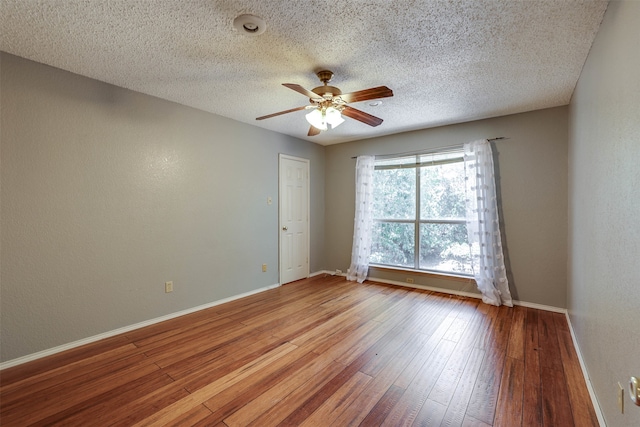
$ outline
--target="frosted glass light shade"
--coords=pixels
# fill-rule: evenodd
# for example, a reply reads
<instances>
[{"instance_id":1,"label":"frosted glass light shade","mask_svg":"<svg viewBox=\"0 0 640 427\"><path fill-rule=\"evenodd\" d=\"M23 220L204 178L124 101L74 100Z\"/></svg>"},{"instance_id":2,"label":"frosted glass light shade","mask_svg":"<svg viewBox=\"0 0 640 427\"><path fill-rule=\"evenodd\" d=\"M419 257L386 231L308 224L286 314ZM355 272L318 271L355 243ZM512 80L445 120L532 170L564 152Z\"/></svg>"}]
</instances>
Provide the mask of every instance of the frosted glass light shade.
<instances>
[{"instance_id":1,"label":"frosted glass light shade","mask_svg":"<svg viewBox=\"0 0 640 427\"><path fill-rule=\"evenodd\" d=\"M313 110L305 116L307 121L314 127L323 131L328 129L329 124L331 129L332 129L340 125L344 120L341 115L340 111L333 107L328 107L330 108L324 109L317 108Z\"/></svg>"},{"instance_id":2,"label":"frosted glass light shade","mask_svg":"<svg viewBox=\"0 0 640 427\"><path fill-rule=\"evenodd\" d=\"M332 129L338 126L342 123L344 122L344 120L341 115L340 111L339 111L333 107L329 107L326 111L326 121L330 124Z\"/></svg>"},{"instance_id":3,"label":"frosted glass light shade","mask_svg":"<svg viewBox=\"0 0 640 427\"><path fill-rule=\"evenodd\" d=\"M307 121L314 127L321 130L327 130L326 116L322 113L320 109L314 109L309 113L305 115Z\"/></svg>"}]
</instances>

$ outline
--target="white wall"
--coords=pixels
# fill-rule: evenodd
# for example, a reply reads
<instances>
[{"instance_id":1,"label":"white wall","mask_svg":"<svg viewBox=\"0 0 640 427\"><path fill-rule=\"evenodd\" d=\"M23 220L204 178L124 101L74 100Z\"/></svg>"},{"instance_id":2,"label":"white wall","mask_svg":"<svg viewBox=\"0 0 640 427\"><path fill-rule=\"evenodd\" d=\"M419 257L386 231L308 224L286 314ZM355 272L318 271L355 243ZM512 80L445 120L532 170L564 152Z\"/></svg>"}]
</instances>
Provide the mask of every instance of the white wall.
<instances>
[{"instance_id":1,"label":"white wall","mask_svg":"<svg viewBox=\"0 0 640 427\"><path fill-rule=\"evenodd\" d=\"M278 152L311 159L311 271L321 270L324 264L324 147L268 131L2 53L1 60L1 304L1 361L5 361L91 336L278 283ZM164 294L164 282L174 281L174 293ZM261 273L261 263L268 263L268 273ZM266 201L270 195L275 203L269 206Z\"/></svg>"},{"instance_id":2,"label":"white wall","mask_svg":"<svg viewBox=\"0 0 640 427\"><path fill-rule=\"evenodd\" d=\"M593 385L608 426L640 426L640 407L634 406L627 397L625 415L620 414L617 408L616 392L618 381L626 388L629 376L640 376L640 333L638 328L640 300L640 19L640 1L611 1L579 80L570 106L569 131L569 270L568 303L569 314Z\"/></svg>"},{"instance_id":3,"label":"white wall","mask_svg":"<svg viewBox=\"0 0 640 427\"><path fill-rule=\"evenodd\" d=\"M351 157L366 154L388 154L455 145L478 139L503 136L509 139L496 142L498 183L502 198L503 228L511 293L516 300L562 308L566 307L567 251L567 107L555 108L376 138L327 147L326 174L326 246L332 250L326 254L327 267L331 270L338 268L346 271L350 263L353 230L355 183L354 172L355 160ZM431 277L415 276L414 283L465 292L477 292L475 284L436 279ZM372 276L403 282L410 274L385 273L371 270Z\"/></svg>"}]
</instances>

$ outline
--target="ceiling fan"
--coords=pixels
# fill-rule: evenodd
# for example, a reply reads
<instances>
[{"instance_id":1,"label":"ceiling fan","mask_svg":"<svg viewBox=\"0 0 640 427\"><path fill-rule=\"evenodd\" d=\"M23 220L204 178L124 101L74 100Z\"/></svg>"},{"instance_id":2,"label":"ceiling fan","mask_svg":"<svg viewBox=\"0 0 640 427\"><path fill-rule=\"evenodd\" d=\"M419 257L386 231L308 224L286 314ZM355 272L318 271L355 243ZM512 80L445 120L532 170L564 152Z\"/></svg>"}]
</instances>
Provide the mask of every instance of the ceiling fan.
<instances>
[{"instance_id":1,"label":"ceiling fan","mask_svg":"<svg viewBox=\"0 0 640 427\"><path fill-rule=\"evenodd\" d=\"M310 91L297 84L286 83L282 85L309 97L310 105L303 106L255 118L261 120L301 110L312 110L305 116L311 126L307 136L317 136L321 131L334 128L344 122L343 115L371 126L379 126L383 120L346 104L394 96L392 90L385 86L381 86L344 94L336 87L328 85L334 75L332 71L324 70L315 73L324 85L314 88Z\"/></svg>"}]
</instances>

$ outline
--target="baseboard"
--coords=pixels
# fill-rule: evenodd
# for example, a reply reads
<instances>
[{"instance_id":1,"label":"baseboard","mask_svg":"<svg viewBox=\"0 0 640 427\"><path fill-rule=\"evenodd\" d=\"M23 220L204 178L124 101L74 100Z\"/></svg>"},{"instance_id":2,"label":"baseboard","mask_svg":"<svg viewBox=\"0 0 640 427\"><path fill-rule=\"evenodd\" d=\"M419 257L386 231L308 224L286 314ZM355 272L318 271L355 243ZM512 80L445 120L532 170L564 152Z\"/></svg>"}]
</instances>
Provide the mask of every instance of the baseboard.
<instances>
[{"instance_id":1,"label":"baseboard","mask_svg":"<svg viewBox=\"0 0 640 427\"><path fill-rule=\"evenodd\" d=\"M309 275L309 277L314 277L323 274L335 276L341 276L346 277L346 274L344 273L337 274L336 271L322 270L320 270Z\"/></svg>"},{"instance_id":2,"label":"baseboard","mask_svg":"<svg viewBox=\"0 0 640 427\"><path fill-rule=\"evenodd\" d=\"M322 274L326 274L331 275L332 273L326 270L321 270L310 274L309 277L309 278L317 276Z\"/></svg>"},{"instance_id":3,"label":"baseboard","mask_svg":"<svg viewBox=\"0 0 640 427\"><path fill-rule=\"evenodd\" d=\"M12 367L71 349L107 338L168 320L205 309L236 300L245 297L279 287L279 283L219 300L166 315L117 329L52 348L0 363L0 370Z\"/></svg>"},{"instance_id":4,"label":"baseboard","mask_svg":"<svg viewBox=\"0 0 640 427\"><path fill-rule=\"evenodd\" d=\"M568 313L566 308L562 308L551 306L534 303L523 301L514 300L513 303L515 305L542 310L564 314Z\"/></svg>"},{"instance_id":5,"label":"baseboard","mask_svg":"<svg viewBox=\"0 0 640 427\"><path fill-rule=\"evenodd\" d=\"M416 284L411 284L403 282L372 277L368 277L367 280L377 282L412 288L419 289L448 294L473 298L482 299L482 295L479 293L460 291L443 288L429 286ZM531 303L522 301L514 300L512 304L532 308L559 313L566 314L567 310L565 308L561 308L534 303Z\"/></svg>"},{"instance_id":6,"label":"baseboard","mask_svg":"<svg viewBox=\"0 0 640 427\"><path fill-rule=\"evenodd\" d=\"M586 384L599 424L604 427L607 426L601 409L587 371L581 352L568 312L565 313L571 336L577 355L579 362Z\"/></svg>"}]
</instances>

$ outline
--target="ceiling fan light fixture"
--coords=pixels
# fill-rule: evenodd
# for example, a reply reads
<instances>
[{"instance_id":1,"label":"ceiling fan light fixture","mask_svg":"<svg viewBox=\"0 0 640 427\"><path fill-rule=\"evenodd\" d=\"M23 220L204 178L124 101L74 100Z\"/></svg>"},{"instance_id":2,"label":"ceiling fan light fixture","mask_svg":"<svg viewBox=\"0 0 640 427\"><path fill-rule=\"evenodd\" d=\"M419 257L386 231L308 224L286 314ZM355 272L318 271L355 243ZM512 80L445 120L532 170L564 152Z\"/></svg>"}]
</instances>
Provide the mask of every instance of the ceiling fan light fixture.
<instances>
[{"instance_id":1,"label":"ceiling fan light fixture","mask_svg":"<svg viewBox=\"0 0 640 427\"><path fill-rule=\"evenodd\" d=\"M316 128L320 130L327 130L327 126L326 115L319 109L314 109L309 113L305 115L305 117L309 124Z\"/></svg>"}]
</instances>

